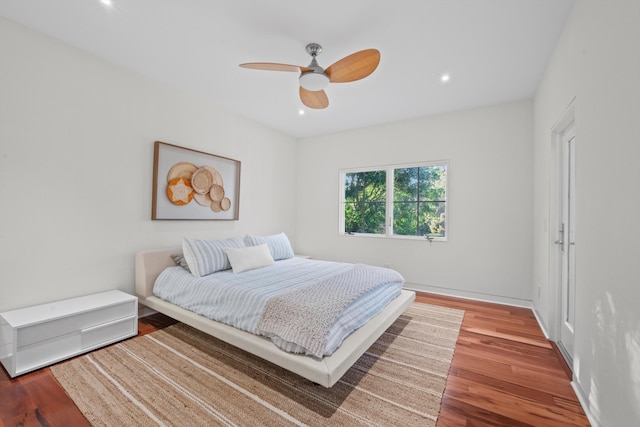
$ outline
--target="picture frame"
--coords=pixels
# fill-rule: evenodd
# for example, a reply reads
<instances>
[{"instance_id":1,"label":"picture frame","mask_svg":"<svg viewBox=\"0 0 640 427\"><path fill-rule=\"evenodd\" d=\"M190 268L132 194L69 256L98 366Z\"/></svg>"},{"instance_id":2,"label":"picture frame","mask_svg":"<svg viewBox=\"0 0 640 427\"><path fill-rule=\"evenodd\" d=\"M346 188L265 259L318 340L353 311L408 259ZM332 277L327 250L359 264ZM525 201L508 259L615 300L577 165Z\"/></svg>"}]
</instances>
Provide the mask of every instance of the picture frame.
<instances>
[{"instance_id":1,"label":"picture frame","mask_svg":"<svg viewBox=\"0 0 640 427\"><path fill-rule=\"evenodd\" d=\"M152 205L152 220L239 220L240 180L241 162L237 160L171 144L155 140L154 150Z\"/></svg>"}]
</instances>

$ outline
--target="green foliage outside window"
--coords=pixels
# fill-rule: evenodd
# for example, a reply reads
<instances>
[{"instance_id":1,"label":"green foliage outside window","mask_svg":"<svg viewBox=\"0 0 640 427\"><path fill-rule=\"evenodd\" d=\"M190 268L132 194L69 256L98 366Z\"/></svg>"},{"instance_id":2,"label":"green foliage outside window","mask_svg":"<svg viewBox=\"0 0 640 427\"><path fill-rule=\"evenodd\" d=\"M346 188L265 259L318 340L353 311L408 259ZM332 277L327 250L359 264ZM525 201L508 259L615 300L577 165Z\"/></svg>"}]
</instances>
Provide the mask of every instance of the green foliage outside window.
<instances>
[{"instance_id":1,"label":"green foliage outside window","mask_svg":"<svg viewBox=\"0 0 640 427\"><path fill-rule=\"evenodd\" d=\"M386 171L377 171L349 173L345 175L344 189L345 193L345 232L354 233L385 234Z\"/></svg>"},{"instance_id":2,"label":"green foliage outside window","mask_svg":"<svg viewBox=\"0 0 640 427\"><path fill-rule=\"evenodd\" d=\"M447 166L441 165L396 168L359 172L344 173L344 233L386 234L387 197L391 197L390 201L393 211L393 221L389 226L394 235L407 236L426 236L436 238L446 238L446 184ZM393 187L387 192L387 173L392 174Z\"/></svg>"},{"instance_id":3,"label":"green foliage outside window","mask_svg":"<svg viewBox=\"0 0 640 427\"><path fill-rule=\"evenodd\" d=\"M400 168L394 170L394 200L393 233L399 235L407 235L437 237L445 237L446 168L442 166L424 166L422 167Z\"/></svg>"}]
</instances>

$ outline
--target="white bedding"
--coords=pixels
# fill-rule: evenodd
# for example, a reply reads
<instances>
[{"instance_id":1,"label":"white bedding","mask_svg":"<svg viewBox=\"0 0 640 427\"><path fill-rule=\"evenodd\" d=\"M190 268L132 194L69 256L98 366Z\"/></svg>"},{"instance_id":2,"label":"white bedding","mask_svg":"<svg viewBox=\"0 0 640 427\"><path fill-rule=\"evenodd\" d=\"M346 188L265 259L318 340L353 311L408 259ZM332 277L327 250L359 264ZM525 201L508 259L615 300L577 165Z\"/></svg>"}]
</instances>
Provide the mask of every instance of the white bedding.
<instances>
[{"instance_id":1,"label":"white bedding","mask_svg":"<svg viewBox=\"0 0 640 427\"><path fill-rule=\"evenodd\" d=\"M203 316L261 336L258 325L267 302L273 298L327 279L353 268L353 264L339 263L298 258L289 259L277 261L271 266L236 274L229 270L222 271L202 277L196 278L181 267L169 267L158 276L153 289L154 294L160 298ZM383 283L375 289L364 294L345 310L331 329L323 355L327 356L333 353L347 337L383 308L400 293L403 282L402 276L397 272L395 281ZM277 337L271 337L274 343L286 351L309 354L307 350L295 344L287 342Z\"/></svg>"}]
</instances>

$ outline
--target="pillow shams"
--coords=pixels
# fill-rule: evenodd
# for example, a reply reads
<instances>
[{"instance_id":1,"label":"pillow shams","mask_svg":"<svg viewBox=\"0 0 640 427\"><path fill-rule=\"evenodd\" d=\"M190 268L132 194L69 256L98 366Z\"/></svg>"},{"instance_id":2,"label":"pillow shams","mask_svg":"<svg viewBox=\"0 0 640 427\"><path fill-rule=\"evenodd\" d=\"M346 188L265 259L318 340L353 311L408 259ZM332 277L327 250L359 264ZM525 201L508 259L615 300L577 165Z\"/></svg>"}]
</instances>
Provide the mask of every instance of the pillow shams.
<instances>
[{"instance_id":1,"label":"pillow shams","mask_svg":"<svg viewBox=\"0 0 640 427\"><path fill-rule=\"evenodd\" d=\"M233 270L233 273L238 273L262 267L273 265L274 261L269 250L269 247L265 244L255 246L251 246L243 248L224 248Z\"/></svg>"},{"instance_id":2,"label":"pillow shams","mask_svg":"<svg viewBox=\"0 0 640 427\"><path fill-rule=\"evenodd\" d=\"M294 252L287 236L284 232L279 234L266 236L259 236L245 235L245 242L247 246L254 246L266 243L274 260L280 260L294 257Z\"/></svg>"},{"instance_id":3,"label":"pillow shams","mask_svg":"<svg viewBox=\"0 0 640 427\"><path fill-rule=\"evenodd\" d=\"M231 268L227 255L224 250L226 247L239 248L245 247L244 240L240 237L215 240L199 240L183 238L183 254L191 272L194 276L199 277L214 273L217 271L229 269Z\"/></svg>"}]
</instances>

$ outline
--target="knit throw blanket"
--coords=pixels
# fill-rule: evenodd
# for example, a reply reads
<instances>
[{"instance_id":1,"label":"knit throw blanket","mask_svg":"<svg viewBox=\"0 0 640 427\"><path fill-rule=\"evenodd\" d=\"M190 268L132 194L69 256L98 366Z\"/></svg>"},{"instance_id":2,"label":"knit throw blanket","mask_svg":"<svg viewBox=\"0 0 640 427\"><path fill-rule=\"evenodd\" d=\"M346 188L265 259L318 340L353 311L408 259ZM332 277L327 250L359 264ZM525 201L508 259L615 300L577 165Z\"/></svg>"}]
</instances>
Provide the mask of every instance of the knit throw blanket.
<instances>
[{"instance_id":1,"label":"knit throw blanket","mask_svg":"<svg viewBox=\"0 0 640 427\"><path fill-rule=\"evenodd\" d=\"M397 272L390 269L359 264L355 264L351 269L310 286L290 292L280 296L271 298L267 303L258 326L260 333L267 336L272 336L276 335L283 339L294 343L305 348L309 354L319 358L323 357L329 333L341 313L360 296L381 285L392 282L403 282L403 277Z\"/></svg>"}]
</instances>

